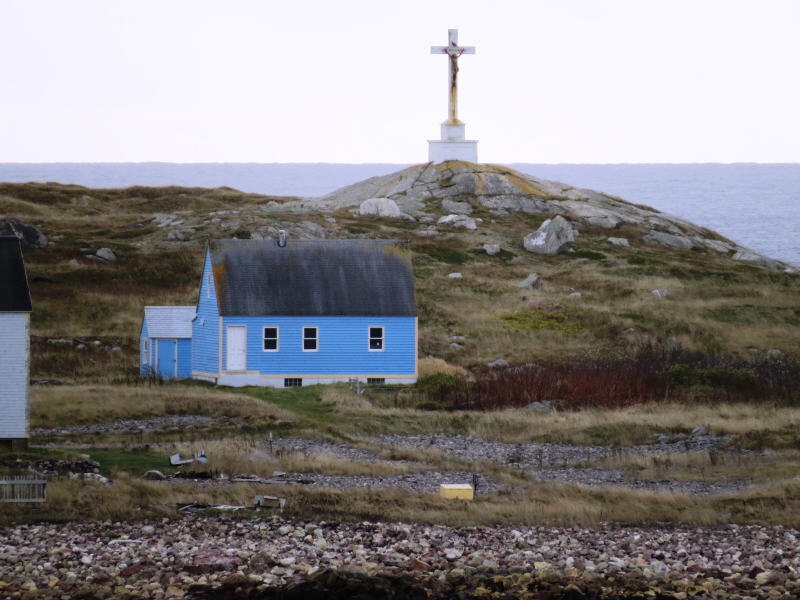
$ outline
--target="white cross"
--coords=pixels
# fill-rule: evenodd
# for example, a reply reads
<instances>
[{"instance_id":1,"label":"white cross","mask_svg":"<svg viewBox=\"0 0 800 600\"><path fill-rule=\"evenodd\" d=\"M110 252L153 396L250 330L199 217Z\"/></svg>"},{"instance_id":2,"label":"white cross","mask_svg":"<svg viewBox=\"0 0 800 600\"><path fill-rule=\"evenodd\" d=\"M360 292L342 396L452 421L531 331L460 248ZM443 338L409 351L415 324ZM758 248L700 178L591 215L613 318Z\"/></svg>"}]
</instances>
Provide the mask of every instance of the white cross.
<instances>
[{"instance_id":1,"label":"white cross","mask_svg":"<svg viewBox=\"0 0 800 600\"><path fill-rule=\"evenodd\" d=\"M450 60L449 75L449 85L450 89L449 104L449 111L448 124L459 124L460 122L457 117L457 88L458 58L463 54L475 54L475 46L463 47L458 45L458 30L454 29L448 29L448 46L431 46L431 54L447 54Z\"/></svg>"}]
</instances>

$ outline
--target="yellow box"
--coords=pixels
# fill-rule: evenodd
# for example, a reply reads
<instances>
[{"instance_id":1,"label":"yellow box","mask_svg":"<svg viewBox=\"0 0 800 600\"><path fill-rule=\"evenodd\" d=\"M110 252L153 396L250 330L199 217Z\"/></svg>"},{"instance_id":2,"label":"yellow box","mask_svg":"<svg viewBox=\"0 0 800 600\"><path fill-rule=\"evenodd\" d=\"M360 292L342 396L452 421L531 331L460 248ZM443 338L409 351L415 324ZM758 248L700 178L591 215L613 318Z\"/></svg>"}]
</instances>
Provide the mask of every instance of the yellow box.
<instances>
[{"instance_id":1,"label":"yellow box","mask_svg":"<svg viewBox=\"0 0 800 600\"><path fill-rule=\"evenodd\" d=\"M440 496L443 498L473 500L474 496L474 490L472 486L468 484L440 484Z\"/></svg>"}]
</instances>

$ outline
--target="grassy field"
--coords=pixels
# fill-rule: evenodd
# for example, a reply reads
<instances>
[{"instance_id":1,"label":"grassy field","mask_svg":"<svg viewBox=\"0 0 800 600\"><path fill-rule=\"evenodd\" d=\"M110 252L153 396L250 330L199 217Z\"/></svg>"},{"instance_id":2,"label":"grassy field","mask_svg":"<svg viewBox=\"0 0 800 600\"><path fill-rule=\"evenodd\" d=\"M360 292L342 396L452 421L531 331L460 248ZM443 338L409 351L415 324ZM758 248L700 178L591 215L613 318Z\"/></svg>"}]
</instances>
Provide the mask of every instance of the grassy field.
<instances>
[{"instance_id":1,"label":"grassy field","mask_svg":"<svg viewBox=\"0 0 800 600\"><path fill-rule=\"evenodd\" d=\"M102 190L54 184L1 184L0 210L41 227L53 241L50 247L25 251L35 308L32 318L34 376L73 382L125 382L136 375L138 329L145 304L193 304L196 300L203 249L208 238L246 236L284 226L292 232L313 226L329 237L379 237L409 240L417 282L421 354L471 369L499 357L516 364L585 355L645 343L670 343L701 351L743 355L775 349L794 355L800 350L798 295L800 277L731 261L727 256L700 251L673 251L640 242L642 231L625 225L612 233L630 238L632 248L620 248L607 243L608 230L586 227L581 232L575 253L552 256L534 255L522 250L521 239L542 223L542 215L495 216L478 206L472 216L484 218L479 231L445 230L437 238L416 238L409 229L417 226L409 221L357 216L343 208L330 219L319 213L303 215L260 210L267 201L285 201L226 189L132 187L119 190ZM167 241L168 228L159 228L154 218L169 213L190 225L193 232L184 242ZM83 351L47 343L47 339L65 337L102 342ZM523 290L514 285L532 272L540 273L545 284L542 290ZM119 257L116 262L100 264L86 257L100 247L111 247ZM487 242L499 243L504 251L494 256L486 255L481 246ZM666 298L653 297L649 291L658 288L670 290ZM463 279L447 279L448 272L461 271ZM455 336L466 336L458 348L451 345ZM107 351L113 344L123 347L121 354ZM581 291L580 299L566 298L571 291ZM229 211L224 218L214 217L215 211Z\"/></svg>"},{"instance_id":2,"label":"grassy field","mask_svg":"<svg viewBox=\"0 0 800 600\"><path fill-rule=\"evenodd\" d=\"M481 412L383 408L388 390L358 395L343 385L277 390L258 388L224 390L209 386L177 383L153 386L33 386L32 426L105 423L120 419L151 418L180 413L242 419L248 430L236 425L182 430L180 437L158 432L143 440L114 434L60 436L38 435L33 444L71 442L66 450L38 450L39 454L86 454L100 463L102 472L114 479L111 485L58 480L48 486L48 502L42 507L14 507L3 513L2 522L81 518L106 519L175 516L175 503L191 501L248 505L254 495L266 493L287 497L289 515L334 520L391 519L460 525L503 523L538 524L686 522L702 525L725 523L781 523L800 527L800 440L800 407L744 404L720 405L661 403L606 410L539 412L521 409ZM701 423L713 434L735 435L735 445L749 447L759 439L759 452L743 456L720 453L685 453L659 457L637 457L623 454L584 465L605 468L630 468L638 479L701 481L756 480L757 488L711 497L539 482L509 466L458 460L435 450L409 449L384 450L358 438L362 435L426 433L464 434L515 443L536 441L624 446L651 442L652 433L687 433ZM144 481L139 477L149 468L169 473L168 456L176 452L186 455L201 449L212 459L207 468L215 473L269 475L276 471L338 475L390 476L431 469L478 471L513 486L512 490L478 498L474 503L446 502L432 495L377 488L336 491L305 487L246 484L219 486ZM324 438L379 452L386 460L407 462L370 462L294 452L269 455L265 439L270 434Z\"/></svg>"},{"instance_id":3,"label":"grassy field","mask_svg":"<svg viewBox=\"0 0 800 600\"><path fill-rule=\"evenodd\" d=\"M613 231L584 226L572 254L537 256L522 249L522 238L542 223L543 215L497 216L476 205L472 216L483 219L477 231L446 229L431 239L413 235L421 225L407 220L357 216L346 208L331 214L281 212L282 199L222 189L134 187L110 191L54 184L0 184L0 211L40 227L53 241L47 248L24 250L32 292L32 377L63 384L32 386L31 427L53 428L180 415L201 415L213 419L202 426L150 432L42 433L33 437L36 455L89 454L114 484L54 480L46 505L2 510L0 521L175 516L175 502L200 501L247 504L257 492L286 496L290 514L311 518L408 520L459 524L526 523L593 524L601 522L779 523L800 526L797 479L800 447L800 310L797 306L800 276L750 266L713 252L668 250L642 243L643 230L623 225ZM246 388L235 390L188 382L144 382L138 378L138 335L144 305L195 303L204 246L211 238L270 236L283 227L293 236L376 237L407 240L416 276L422 383L409 390L370 388L360 395L341 385L284 390ZM593 466L630 469L640 478L707 481L756 480L760 486L723 496L705 497L540 482L507 466L469 463L433 450L381 450L360 435L436 433L475 436L511 443L538 442L622 446L651 443L653 434L687 434L700 424L713 434L734 436L734 446L754 453L735 458L709 453L673 455L668 459L617 457ZM400 475L417 470L479 470L515 488L468 504L442 501L433 495L375 489L340 491L244 484L215 486L144 481L140 476L150 468L168 472L168 455L203 450L213 459L208 468L216 472L268 475L275 471L374 476ZM331 456L296 453L265 456L264 438L270 436L322 438L380 452L393 462L350 461ZM518 408L533 400L586 400L555 413ZM514 365L536 365L496 376L484 364L501 357ZM545 281L542 290L521 289L514 285L535 271ZM100 247L112 248L119 259L105 264L88 258ZM495 399L482 410L465 410L476 397ZM607 235L629 238L630 249L607 244ZM489 257L481 247L487 242L501 244L502 252ZM186 232L185 242L167 239L176 228ZM650 294L652 289L668 289L665 299ZM165 215L181 226L161 227ZM430 205L432 215L442 214L437 202Z\"/></svg>"}]
</instances>

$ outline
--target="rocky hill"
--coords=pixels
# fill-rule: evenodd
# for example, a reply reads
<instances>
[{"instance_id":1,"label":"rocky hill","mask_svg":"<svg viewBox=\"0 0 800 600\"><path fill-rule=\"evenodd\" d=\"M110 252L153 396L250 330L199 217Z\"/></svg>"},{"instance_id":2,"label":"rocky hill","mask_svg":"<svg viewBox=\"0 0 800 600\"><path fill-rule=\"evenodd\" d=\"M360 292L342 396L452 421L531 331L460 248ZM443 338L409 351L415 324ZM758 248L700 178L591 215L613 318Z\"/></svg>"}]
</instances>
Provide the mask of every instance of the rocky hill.
<instances>
[{"instance_id":1,"label":"rocky hill","mask_svg":"<svg viewBox=\"0 0 800 600\"><path fill-rule=\"evenodd\" d=\"M577 354L647 342L677 343L697 350L732 353L800 350L800 311L795 303L800 282L794 267L754 252L703 227L656 210L601 193L532 177L501 166L451 162L419 165L352 185L320 198L284 198L242 193L228 188L131 188L108 190L53 184L0 184L0 213L19 218L18 225L6 223L6 231L34 224L50 241L26 251L35 303L33 332L42 349L34 365L40 376L59 376L127 368L136 361L135 338L144 304L195 302L202 250L208 239L226 237L271 238L284 228L292 238L382 237L406 240L415 264L422 353L470 367L499 359L521 363L546 357L566 360ZM122 347L118 357L88 356L45 341L56 338L71 340L71 348L97 337L102 348Z\"/></svg>"}]
</instances>

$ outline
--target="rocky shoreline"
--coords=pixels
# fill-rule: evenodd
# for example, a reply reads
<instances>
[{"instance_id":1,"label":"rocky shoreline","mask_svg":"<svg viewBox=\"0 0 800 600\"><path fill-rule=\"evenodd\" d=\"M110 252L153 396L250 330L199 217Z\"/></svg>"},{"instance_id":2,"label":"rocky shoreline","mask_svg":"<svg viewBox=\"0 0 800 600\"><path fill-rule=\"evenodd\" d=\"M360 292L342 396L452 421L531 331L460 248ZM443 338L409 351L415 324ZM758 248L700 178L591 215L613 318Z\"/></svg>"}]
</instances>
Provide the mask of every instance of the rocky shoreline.
<instances>
[{"instance_id":1,"label":"rocky shoreline","mask_svg":"<svg viewBox=\"0 0 800 600\"><path fill-rule=\"evenodd\" d=\"M789 528L733 525L709 528L678 526L630 527L612 524L596 529L577 527L454 527L391 523L334 523L297 521L278 517L239 519L206 516L188 516L181 519L139 523L112 522L23 525L0 529L0 595L9 598L230 598L353 597L351 585L375 589L371 597L395 598L405 588L408 597L517 598L795 598L800 594L800 532ZM349 589L348 595L335 595L333 587ZM304 589L307 596L292 595Z\"/></svg>"}]
</instances>

